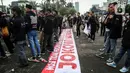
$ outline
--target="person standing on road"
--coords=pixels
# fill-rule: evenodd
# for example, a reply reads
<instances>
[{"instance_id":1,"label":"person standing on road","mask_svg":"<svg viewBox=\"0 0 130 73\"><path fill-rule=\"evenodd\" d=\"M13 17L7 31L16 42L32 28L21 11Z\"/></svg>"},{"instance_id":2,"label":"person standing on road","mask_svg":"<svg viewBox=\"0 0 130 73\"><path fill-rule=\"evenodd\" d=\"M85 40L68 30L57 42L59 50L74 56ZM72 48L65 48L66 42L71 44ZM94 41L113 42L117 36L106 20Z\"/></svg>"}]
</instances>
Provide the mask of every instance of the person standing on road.
<instances>
[{"instance_id":1,"label":"person standing on road","mask_svg":"<svg viewBox=\"0 0 130 73\"><path fill-rule=\"evenodd\" d=\"M97 25L96 19L94 15L94 12L92 10L89 14L88 27L92 28L91 29L90 34L91 42L94 42L95 38L95 36Z\"/></svg>"},{"instance_id":2,"label":"person standing on road","mask_svg":"<svg viewBox=\"0 0 130 73\"><path fill-rule=\"evenodd\" d=\"M107 41L109 43L105 44L108 46L106 47L110 47L109 60L108 58L107 62L111 62L112 61L114 56L115 56L116 47L117 43L117 39L120 38L121 38L122 26L123 20L122 15L116 15L115 12L114 8L115 4L116 3L113 3L109 6L112 7L112 11L113 13L109 15L110 20L111 18L110 28L110 32L109 39L111 40Z\"/></svg>"},{"instance_id":3,"label":"person standing on road","mask_svg":"<svg viewBox=\"0 0 130 73\"><path fill-rule=\"evenodd\" d=\"M59 37L61 35L62 31L62 25L63 17L61 16L59 16Z\"/></svg>"},{"instance_id":4,"label":"person standing on road","mask_svg":"<svg viewBox=\"0 0 130 73\"><path fill-rule=\"evenodd\" d=\"M59 37L58 29L59 27L59 20L61 20L57 18L59 18L58 13L59 12L55 10L53 11L54 19L54 23L53 21L54 25L54 42L58 42L59 40L58 41Z\"/></svg>"},{"instance_id":5,"label":"person standing on road","mask_svg":"<svg viewBox=\"0 0 130 73\"><path fill-rule=\"evenodd\" d=\"M1 43L1 40L0 43L0 58L6 58L6 54L3 47Z\"/></svg>"},{"instance_id":6,"label":"person standing on road","mask_svg":"<svg viewBox=\"0 0 130 73\"><path fill-rule=\"evenodd\" d=\"M20 67L24 67L28 66L28 63L25 52L26 38L26 33L25 29L26 27L24 19L25 18L21 15L21 11L19 7L13 7L12 10L13 15L11 23L11 28L14 41L15 45L15 52L16 50L15 54L16 53L19 64Z\"/></svg>"},{"instance_id":7,"label":"person standing on road","mask_svg":"<svg viewBox=\"0 0 130 73\"><path fill-rule=\"evenodd\" d=\"M126 26L125 27L123 35L122 43L122 47L120 49L119 53L114 57L114 61L110 63L107 63L107 65L112 67L116 68L117 65L122 58L125 53L127 52L127 59L126 59L124 67L121 69L120 68L120 72L125 73L129 71L130 65L130 17L129 19Z\"/></svg>"},{"instance_id":8,"label":"person standing on road","mask_svg":"<svg viewBox=\"0 0 130 73\"><path fill-rule=\"evenodd\" d=\"M106 16L104 15L103 14L100 18L100 26L101 24L100 32L100 36L104 36L105 32L105 28L104 21Z\"/></svg>"},{"instance_id":9,"label":"person standing on road","mask_svg":"<svg viewBox=\"0 0 130 73\"><path fill-rule=\"evenodd\" d=\"M42 36L44 35L43 31L45 23L45 11L43 9L41 12L40 10L39 17L40 29L40 42L39 40L40 44L41 45L42 45L44 37Z\"/></svg>"},{"instance_id":10,"label":"person standing on road","mask_svg":"<svg viewBox=\"0 0 130 73\"><path fill-rule=\"evenodd\" d=\"M14 46L10 39L10 34L9 30L8 23L5 17L6 17L4 13L2 12L0 12L0 26L2 30L2 37L7 47L9 52L12 54L14 53L13 48L14 50ZM4 33L5 29L7 33L8 32L6 35L4 34L5 32Z\"/></svg>"},{"instance_id":11,"label":"person standing on road","mask_svg":"<svg viewBox=\"0 0 130 73\"><path fill-rule=\"evenodd\" d=\"M51 10L49 8L46 12L45 22L44 29L44 38L43 42L42 49L41 53L44 54L45 54L46 49L48 52L53 52L54 48L53 40L54 36L53 37L54 27L54 19L55 19L53 15ZM47 46L47 50L46 48Z\"/></svg>"},{"instance_id":12,"label":"person standing on road","mask_svg":"<svg viewBox=\"0 0 130 73\"><path fill-rule=\"evenodd\" d=\"M27 28L27 32L28 40L30 45L32 56L32 57L27 59L30 61L37 62L39 62L39 59L41 61L45 61L41 56L41 50L40 45L38 41L38 37L37 26L37 18L36 14L32 11L32 6L30 5L26 5L26 13L25 20ZM36 45L36 49L35 47Z\"/></svg>"},{"instance_id":13,"label":"person standing on road","mask_svg":"<svg viewBox=\"0 0 130 73\"><path fill-rule=\"evenodd\" d=\"M105 16L105 20L103 22L106 27L106 29L104 39L104 48L99 50L104 52L102 54L102 55L105 54L109 54L110 58L107 60L108 62L112 61L112 54L114 56L116 45L117 39L121 37L122 25L122 16L121 15L117 15L113 12L115 12L113 5L113 3L110 3L108 7L108 11L109 11L106 17Z\"/></svg>"},{"instance_id":14,"label":"person standing on road","mask_svg":"<svg viewBox=\"0 0 130 73\"><path fill-rule=\"evenodd\" d=\"M80 27L82 23L82 19L79 12L77 14L77 18L76 27L77 37L75 38L79 38L80 36Z\"/></svg>"}]
</instances>

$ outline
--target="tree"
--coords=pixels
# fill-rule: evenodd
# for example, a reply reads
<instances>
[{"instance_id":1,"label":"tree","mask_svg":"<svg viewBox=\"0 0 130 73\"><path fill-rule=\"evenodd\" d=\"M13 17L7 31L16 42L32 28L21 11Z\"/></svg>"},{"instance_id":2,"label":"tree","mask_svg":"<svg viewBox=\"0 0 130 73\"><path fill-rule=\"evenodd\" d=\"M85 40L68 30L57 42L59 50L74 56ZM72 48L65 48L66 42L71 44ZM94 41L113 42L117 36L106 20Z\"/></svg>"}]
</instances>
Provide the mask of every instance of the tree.
<instances>
[{"instance_id":1,"label":"tree","mask_svg":"<svg viewBox=\"0 0 130 73\"><path fill-rule=\"evenodd\" d=\"M52 1L50 0L46 0L47 3L50 3Z\"/></svg>"},{"instance_id":2,"label":"tree","mask_svg":"<svg viewBox=\"0 0 130 73\"><path fill-rule=\"evenodd\" d=\"M66 4L66 0L60 0L61 5L65 6Z\"/></svg>"},{"instance_id":3,"label":"tree","mask_svg":"<svg viewBox=\"0 0 130 73\"><path fill-rule=\"evenodd\" d=\"M130 4L127 4L125 8L125 12L128 13L129 13L130 16Z\"/></svg>"},{"instance_id":4,"label":"tree","mask_svg":"<svg viewBox=\"0 0 130 73\"><path fill-rule=\"evenodd\" d=\"M73 3L69 2L67 5L67 7L73 8Z\"/></svg>"},{"instance_id":5,"label":"tree","mask_svg":"<svg viewBox=\"0 0 130 73\"><path fill-rule=\"evenodd\" d=\"M63 16L67 14L68 16L68 8L66 7L61 7L59 10L60 14Z\"/></svg>"},{"instance_id":6,"label":"tree","mask_svg":"<svg viewBox=\"0 0 130 73\"><path fill-rule=\"evenodd\" d=\"M71 2L67 4L67 7L66 4L66 0L49 0L45 0L44 3L41 3L40 6L43 10L45 10L49 8L50 9L59 11L60 14L63 15L75 14L76 12L76 11L73 6L73 2L72 4ZM52 1L52 3L50 2Z\"/></svg>"},{"instance_id":7,"label":"tree","mask_svg":"<svg viewBox=\"0 0 130 73\"><path fill-rule=\"evenodd\" d=\"M69 8L68 14L71 14L72 15L76 13L76 10L73 8Z\"/></svg>"},{"instance_id":8,"label":"tree","mask_svg":"<svg viewBox=\"0 0 130 73\"><path fill-rule=\"evenodd\" d=\"M37 10L36 9L37 6L38 8L38 3L35 2L37 1L30 1L29 4L32 5L33 9Z\"/></svg>"}]
</instances>

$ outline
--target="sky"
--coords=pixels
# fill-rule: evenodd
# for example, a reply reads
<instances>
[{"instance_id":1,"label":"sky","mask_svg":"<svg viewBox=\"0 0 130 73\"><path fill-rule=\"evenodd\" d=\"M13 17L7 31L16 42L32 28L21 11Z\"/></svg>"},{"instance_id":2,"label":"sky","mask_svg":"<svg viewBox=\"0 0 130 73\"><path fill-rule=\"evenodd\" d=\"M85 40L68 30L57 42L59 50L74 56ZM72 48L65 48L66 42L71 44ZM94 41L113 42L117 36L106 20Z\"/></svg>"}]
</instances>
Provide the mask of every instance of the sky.
<instances>
[{"instance_id":1,"label":"sky","mask_svg":"<svg viewBox=\"0 0 130 73\"><path fill-rule=\"evenodd\" d=\"M79 1L79 5L80 7L79 8L81 13L85 13L86 11L90 11L89 10L92 6L94 4L100 4L101 7L104 1L105 2L108 0L68 0L66 1L71 1L76 2L74 1ZM12 1L18 1L16 0L3 0L4 5L7 5L11 4ZM33 0L36 1L39 3L43 0Z\"/></svg>"}]
</instances>

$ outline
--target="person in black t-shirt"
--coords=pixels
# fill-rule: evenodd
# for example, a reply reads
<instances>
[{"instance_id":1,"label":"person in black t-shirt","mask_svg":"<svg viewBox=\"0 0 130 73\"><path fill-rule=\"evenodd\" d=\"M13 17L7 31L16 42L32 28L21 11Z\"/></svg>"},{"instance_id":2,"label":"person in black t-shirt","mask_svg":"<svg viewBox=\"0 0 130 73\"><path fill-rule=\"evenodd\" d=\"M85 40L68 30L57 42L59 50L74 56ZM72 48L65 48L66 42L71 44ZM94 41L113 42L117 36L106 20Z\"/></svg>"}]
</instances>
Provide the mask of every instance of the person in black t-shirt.
<instances>
[{"instance_id":1,"label":"person in black t-shirt","mask_svg":"<svg viewBox=\"0 0 130 73\"><path fill-rule=\"evenodd\" d=\"M49 8L46 12L45 22L44 29L44 38L43 42L42 49L41 53L44 54L45 54L46 48L47 45L47 50L48 52L52 52L54 50L53 39L54 25L54 17L51 10Z\"/></svg>"},{"instance_id":2,"label":"person in black t-shirt","mask_svg":"<svg viewBox=\"0 0 130 73\"><path fill-rule=\"evenodd\" d=\"M20 67L24 67L28 66L28 63L25 52L24 50L25 50L26 39L26 35L25 28L26 27L25 24L24 17L21 16L21 11L19 7L13 7L12 10L13 15L11 23L11 28L13 37L15 44L15 48L16 52L15 52L17 56L19 64Z\"/></svg>"},{"instance_id":3,"label":"person in black t-shirt","mask_svg":"<svg viewBox=\"0 0 130 73\"><path fill-rule=\"evenodd\" d=\"M77 20L76 25L77 23L76 27L77 26L76 30L77 32L77 38L81 37L80 36L80 27L82 23L82 19L80 15L80 13L78 13L77 16Z\"/></svg>"}]
</instances>

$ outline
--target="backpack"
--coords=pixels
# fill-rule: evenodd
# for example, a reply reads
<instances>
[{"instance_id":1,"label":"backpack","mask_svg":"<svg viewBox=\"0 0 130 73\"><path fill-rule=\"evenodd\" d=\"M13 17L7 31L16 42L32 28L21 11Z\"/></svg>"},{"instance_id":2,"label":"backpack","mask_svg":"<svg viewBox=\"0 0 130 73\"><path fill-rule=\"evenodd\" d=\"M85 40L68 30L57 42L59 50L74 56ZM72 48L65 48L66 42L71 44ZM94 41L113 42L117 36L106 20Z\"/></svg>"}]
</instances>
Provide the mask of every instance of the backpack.
<instances>
[{"instance_id":1,"label":"backpack","mask_svg":"<svg viewBox=\"0 0 130 73\"><path fill-rule=\"evenodd\" d=\"M37 24L38 20L37 22L37 16L30 16L32 28L37 28Z\"/></svg>"},{"instance_id":2,"label":"backpack","mask_svg":"<svg viewBox=\"0 0 130 73\"><path fill-rule=\"evenodd\" d=\"M5 36L9 36L9 32L7 26L3 27L2 28L2 35Z\"/></svg>"}]
</instances>

